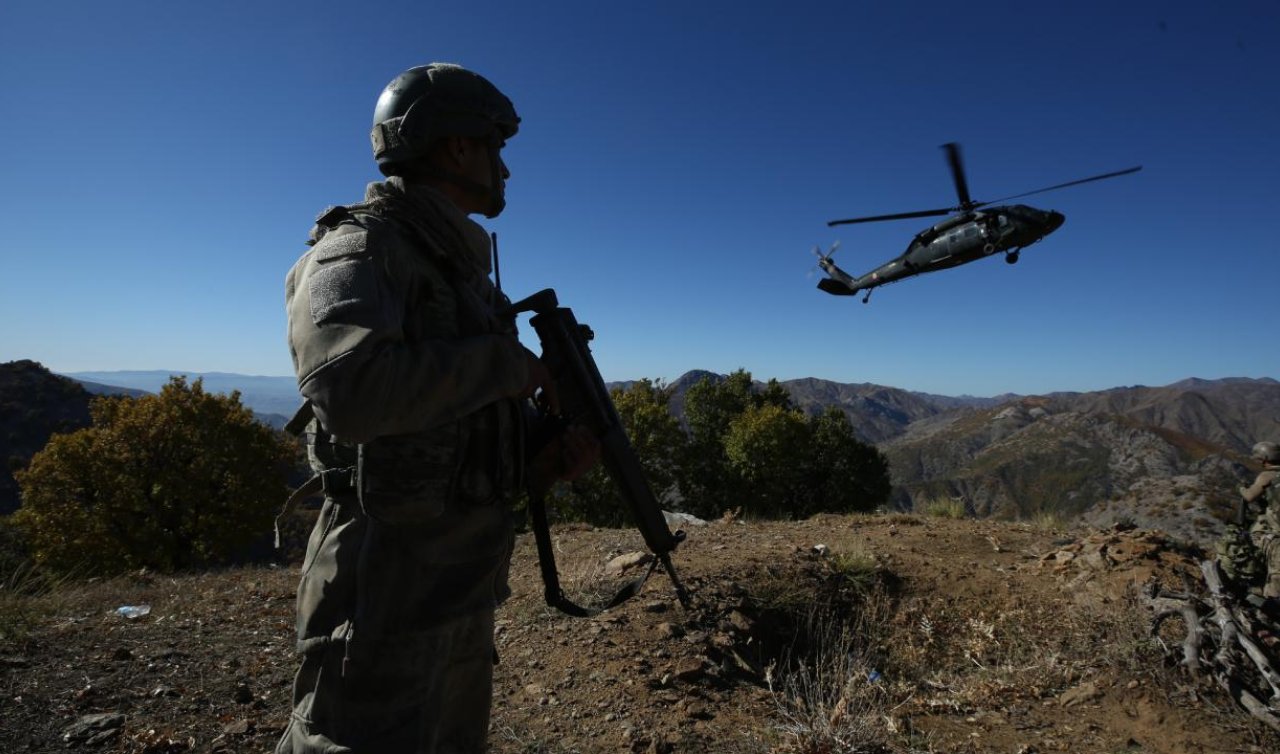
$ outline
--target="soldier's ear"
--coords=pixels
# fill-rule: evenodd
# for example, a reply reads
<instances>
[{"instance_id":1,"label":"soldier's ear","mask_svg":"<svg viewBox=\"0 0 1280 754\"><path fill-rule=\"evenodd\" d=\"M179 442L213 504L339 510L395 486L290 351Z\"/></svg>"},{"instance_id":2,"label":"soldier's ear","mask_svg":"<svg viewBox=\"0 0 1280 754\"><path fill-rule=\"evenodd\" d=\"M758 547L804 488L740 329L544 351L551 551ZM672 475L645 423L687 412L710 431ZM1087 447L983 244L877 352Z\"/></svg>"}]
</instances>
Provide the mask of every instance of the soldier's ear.
<instances>
[{"instance_id":1,"label":"soldier's ear","mask_svg":"<svg viewBox=\"0 0 1280 754\"><path fill-rule=\"evenodd\" d=\"M471 140L460 136L448 137L450 156L454 162L456 168L461 168L466 165L475 146Z\"/></svg>"},{"instance_id":2,"label":"soldier's ear","mask_svg":"<svg viewBox=\"0 0 1280 754\"><path fill-rule=\"evenodd\" d=\"M451 171L456 171L462 166L468 145L464 144L464 140L456 136L447 136L439 139L432 145L429 156L438 168Z\"/></svg>"}]
</instances>

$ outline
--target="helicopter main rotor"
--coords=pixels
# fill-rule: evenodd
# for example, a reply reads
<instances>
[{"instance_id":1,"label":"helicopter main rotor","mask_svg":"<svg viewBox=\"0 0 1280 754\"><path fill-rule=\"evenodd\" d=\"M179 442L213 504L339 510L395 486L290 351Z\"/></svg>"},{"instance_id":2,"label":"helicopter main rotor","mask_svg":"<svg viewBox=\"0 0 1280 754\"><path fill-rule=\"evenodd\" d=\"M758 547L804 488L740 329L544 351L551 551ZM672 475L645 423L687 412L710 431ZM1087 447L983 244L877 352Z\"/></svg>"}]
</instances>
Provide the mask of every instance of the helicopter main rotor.
<instances>
[{"instance_id":1,"label":"helicopter main rotor","mask_svg":"<svg viewBox=\"0 0 1280 754\"><path fill-rule=\"evenodd\" d=\"M996 203L1090 182L1129 174L1142 170L1140 166L1072 181L1005 197L999 199L980 202L973 202L970 195L958 143L950 142L941 146L947 153L948 164L951 170L959 204L952 207L911 212L880 215L829 221L828 226L950 215L956 213L968 213L978 208Z\"/></svg>"}]
</instances>

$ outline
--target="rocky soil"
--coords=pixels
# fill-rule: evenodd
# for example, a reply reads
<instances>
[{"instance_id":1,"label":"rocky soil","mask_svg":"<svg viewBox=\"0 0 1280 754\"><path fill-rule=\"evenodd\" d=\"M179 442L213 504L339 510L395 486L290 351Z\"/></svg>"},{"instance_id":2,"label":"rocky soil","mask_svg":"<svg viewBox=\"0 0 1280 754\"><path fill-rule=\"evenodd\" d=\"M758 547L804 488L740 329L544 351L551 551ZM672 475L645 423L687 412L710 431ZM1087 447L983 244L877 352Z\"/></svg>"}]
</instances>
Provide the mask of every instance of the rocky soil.
<instances>
[{"instance_id":1,"label":"rocky soil","mask_svg":"<svg viewBox=\"0 0 1280 754\"><path fill-rule=\"evenodd\" d=\"M593 619L570 619L543 607L531 539L520 539L513 576L514 597L499 612L497 686L491 738L493 752L697 752L815 754L842 752L1161 752L1280 752L1280 738L1234 706L1219 689L1180 672L1166 647L1149 636L1141 587L1155 582L1176 586L1193 577L1198 556L1157 532L1117 530L1063 533L1020 524L896 515L822 516L803 522L722 521L691 528L674 561L694 600L682 608L664 576L656 574L639 597ZM0 647L0 752L267 752L284 726L292 671L294 567L250 568L176 577L139 574L104 582L62 585L36 602L5 595L3 617L24 620L25 633ZM632 574L609 572L607 563L639 548L639 537L628 531L564 527L555 532L563 579L580 599L591 599ZM116 608L146 605L148 614L129 619Z\"/></svg>"}]
</instances>

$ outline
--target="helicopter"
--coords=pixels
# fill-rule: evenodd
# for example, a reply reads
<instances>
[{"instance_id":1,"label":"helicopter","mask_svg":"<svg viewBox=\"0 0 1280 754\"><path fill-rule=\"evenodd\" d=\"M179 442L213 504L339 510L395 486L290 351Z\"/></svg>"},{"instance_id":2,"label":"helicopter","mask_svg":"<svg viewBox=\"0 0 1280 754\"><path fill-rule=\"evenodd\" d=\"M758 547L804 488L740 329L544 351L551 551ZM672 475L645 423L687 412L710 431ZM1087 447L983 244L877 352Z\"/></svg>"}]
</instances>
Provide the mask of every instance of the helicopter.
<instances>
[{"instance_id":1,"label":"helicopter","mask_svg":"<svg viewBox=\"0 0 1280 754\"><path fill-rule=\"evenodd\" d=\"M864 291L863 304L868 303L872 290L879 286L917 275L953 267L1002 252L1007 263L1014 264L1019 260L1021 250L1039 241L1060 227L1066 219L1062 213L1020 205L989 206L999 202L1137 172L1141 166L1067 182L991 201L976 202L971 199L958 144L953 142L942 145L947 155L959 203L955 207L829 221L828 226L950 215L944 220L918 233L900 256L861 276L850 276L830 259L838 247L838 241L824 254L818 246L814 250L819 265L828 276L818 283L818 288L832 295L849 296Z\"/></svg>"}]
</instances>

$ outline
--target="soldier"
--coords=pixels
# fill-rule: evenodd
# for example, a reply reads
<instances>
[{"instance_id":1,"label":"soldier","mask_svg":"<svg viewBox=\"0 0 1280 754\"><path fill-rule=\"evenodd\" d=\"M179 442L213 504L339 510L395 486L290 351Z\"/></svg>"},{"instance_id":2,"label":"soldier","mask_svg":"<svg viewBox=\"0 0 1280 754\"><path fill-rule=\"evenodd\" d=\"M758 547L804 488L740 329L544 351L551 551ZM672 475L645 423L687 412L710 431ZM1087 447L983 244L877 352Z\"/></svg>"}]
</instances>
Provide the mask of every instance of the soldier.
<instances>
[{"instance_id":1,"label":"soldier","mask_svg":"<svg viewBox=\"0 0 1280 754\"><path fill-rule=\"evenodd\" d=\"M1258 442L1252 449L1252 457L1263 462L1264 470L1260 472L1251 486L1239 488L1239 492L1246 504L1252 504L1260 500L1263 508L1250 528L1251 539L1259 551L1264 562L1266 576L1262 595L1267 598L1280 598L1280 482L1280 446L1273 442Z\"/></svg>"},{"instance_id":2,"label":"soldier","mask_svg":"<svg viewBox=\"0 0 1280 754\"><path fill-rule=\"evenodd\" d=\"M514 319L502 313L510 301L491 283L490 238L468 215L495 217L504 209L508 171L500 152L520 122L510 101L486 79L459 66L435 63L408 70L389 83L377 101L371 137L375 159L386 180L368 185L364 202L323 212L311 233L310 248L286 276L288 339L305 407L293 424L307 421L308 455L317 475L304 489L325 491L324 504L309 541L297 594L298 669L290 721L276 754L484 752L491 699L494 609L508 595L507 572L514 538L510 501L521 487L577 477L598 460L599 448L584 430L572 429L526 465L524 408L535 393L555 410L555 394L545 365L518 342Z\"/></svg>"}]
</instances>

